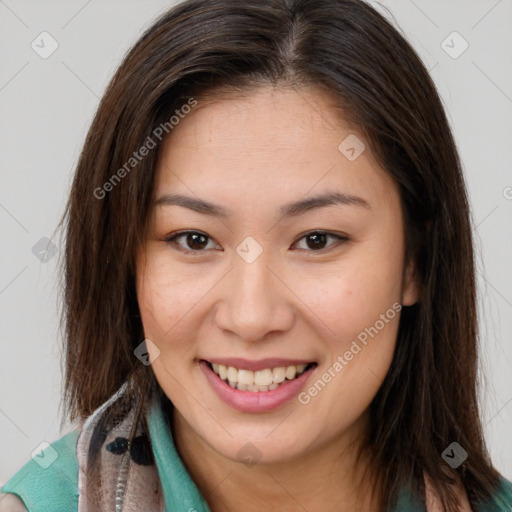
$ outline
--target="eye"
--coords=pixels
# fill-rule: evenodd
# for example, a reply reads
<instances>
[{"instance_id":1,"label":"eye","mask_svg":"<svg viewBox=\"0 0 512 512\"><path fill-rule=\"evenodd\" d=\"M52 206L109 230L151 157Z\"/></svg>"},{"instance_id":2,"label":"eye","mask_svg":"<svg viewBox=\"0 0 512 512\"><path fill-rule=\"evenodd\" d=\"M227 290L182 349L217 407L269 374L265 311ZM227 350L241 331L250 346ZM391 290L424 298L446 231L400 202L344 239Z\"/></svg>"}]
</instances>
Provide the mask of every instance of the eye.
<instances>
[{"instance_id":1,"label":"eye","mask_svg":"<svg viewBox=\"0 0 512 512\"><path fill-rule=\"evenodd\" d=\"M165 242L171 245L177 246L179 251L186 252L204 252L205 249L210 249L213 247L208 247L208 241L214 242L210 237L203 233L195 231L182 231L166 238ZM319 252L328 248L335 244L331 244L325 247L326 243L329 238L336 240L340 243L348 241L348 237L321 231L313 231L302 236L294 245L303 240L306 240L307 249L299 248L310 252Z\"/></svg>"},{"instance_id":2,"label":"eye","mask_svg":"<svg viewBox=\"0 0 512 512\"><path fill-rule=\"evenodd\" d=\"M206 235L200 232L194 231L185 231L173 235L165 239L166 242L170 244L178 247L178 249L184 252L204 252L203 249L208 248L207 245L208 245L207 241L212 239ZM183 239L186 247L184 248L182 243L179 242Z\"/></svg>"},{"instance_id":3,"label":"eye","mask_svg":"<svg viewBox=\"0 0 512 512\"><path fill-rule=\"evenodd\" d=\"M338 240L338 245L349 240L349 238L345 236L335 234L321 231L314 231L306 234L299 239L299 242L306 239L306 246L311 250L307 252L319 252L326 249L325 245L328 239L329 238ZM327 249L333 246L335 244L330 244Z\"/></svg>"}]
</instances>

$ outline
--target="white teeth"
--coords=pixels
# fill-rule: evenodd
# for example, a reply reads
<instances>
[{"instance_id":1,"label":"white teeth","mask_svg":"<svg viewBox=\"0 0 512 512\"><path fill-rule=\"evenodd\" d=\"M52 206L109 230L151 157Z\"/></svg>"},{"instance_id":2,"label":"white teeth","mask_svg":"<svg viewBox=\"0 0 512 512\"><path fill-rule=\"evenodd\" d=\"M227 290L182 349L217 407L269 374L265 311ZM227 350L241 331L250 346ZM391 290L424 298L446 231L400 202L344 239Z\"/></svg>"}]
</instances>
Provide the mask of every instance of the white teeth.
<instances>
[{"instance_id":1,"label":"white teeth","mask_svg":"<svg viewBox=\"0 0 512 512\"><path fill-rule=\"evenodd\" d=\"M272 372L269 368L264 370L256 371L254 373L254 383L259 386L267 386L271 384L272 384Z\"/></svg>"},{"instance_id":2,"label":"white teeth","mask_svg":"<svg viewBox=\"0 0 512 512\"><path fill-rule=\"evenodd\" d=\"M261 392L274 390L282 383L286 380L292 380L300 376L305 370L307 365L305 364L271 368L255 371L241 369L216 363L211 363L213 371L233 388L244 391Z\"/></svg>"},{"instance_id":3,"label":"white teeth","mask_svg":"<svg viewBox=\"0 0 512 512\"><path fill-rule=\"evenodd\" d=\"M295 366L287 366L285 374L287 379L290 380L294 379L296 374L296 372L297 370Z\"/></svg>"},{"instance_id":4,"label":"white teeth","mask_svg":"<svg viewBox=\"0 0 512 512\"><path fill-rule=\"evenodd\" d=\"M238 377L238 373L239 373L237 369L233 367L228 367L227 370L227 378L229 381L238 382L242 382Z\"/></svg>"},{"instance_id":5,"label":"white teeth","mask_svg":"<svg viewBox=\"0 0 512 512\"><path fill-rule=\"evenodd\" d=\"M238 382L245 385L249 386L254 384L254 372L250 370L244 370L242 369L238 371Z\"/></svg>"},{"instance_id":6,"label":"white teeth","mask_svg":"<svg viewBox=\"0 0 512 512\"><path fill-rule=\"evenodd\" d=\"M273 376L273 383L280 383L284 381L286 377L285 372L286 374L286 368L284 367L275 367L277 368L273 368L272 372Z\"/></svg>"}]
</instances>

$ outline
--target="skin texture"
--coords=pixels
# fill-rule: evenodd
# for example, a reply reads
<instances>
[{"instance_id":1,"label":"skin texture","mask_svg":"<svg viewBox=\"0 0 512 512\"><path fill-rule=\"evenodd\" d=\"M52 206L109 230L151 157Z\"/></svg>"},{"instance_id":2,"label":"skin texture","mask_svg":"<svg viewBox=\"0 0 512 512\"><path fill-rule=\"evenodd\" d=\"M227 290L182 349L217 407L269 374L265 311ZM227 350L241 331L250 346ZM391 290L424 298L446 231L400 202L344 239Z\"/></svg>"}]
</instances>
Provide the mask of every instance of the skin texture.
<instances>
[{"instance_id":1,"label":"skin texture","mask_svg":"<svg viewBox=\"0 0 512 512\"><path fill-rule=\"evenodd\" d=\"M411 305L419 299L412 266L405 266L402 210L397 186L372 157L369 147L352 162L337 147L351 133L365 143L364 136L346 124L330 97L320 89L261 86L242 95L226 95L199 100L198 106L175 126L160 155L153 198L170 193L179 193L219 204L233 211L230 218L218 219L177 205L153 207L147 241L137 260L137 292L145 334L161 351L151 366L160 385L174 405L173 432L180 456L214 512L233 510L259 511L271 502L274 510L293 511L305 509L342 512L356 510L356 500L364 511L379 510L371 497L372 479L359 481L364 464L354 471L354 451L367 424L364 414L386 375L394 353L400 313L395 314L345 367L306 406L294 399L271 413L241 413L220 401L198 366L198 360L224 356L251 359L278 357L316 361L318 365L305 387L311 386L346 351L361 332L374 325L394 304ZM371 206L338 205L319 208L295 217L281 218L279 206L327 191L338 191L363 197ZM264 251L249 265L235 250L247 236L254 238ZM178 230L199 231L209 237L201 250L184 236L173 245L164 240ZM349 241L340 242L330 236L318 249L303 236L313 230L348 236ZM254 443L261 457L257 464L247 467L236 454L248 442Z\"/></svg>"},{"instance_id":2,"label":"skin texture","mask_svg":"<svg viewBox=\"0 0 512 512\"><path fill-rule=\"evenodd\" d=\"M0 512L27 512L27 510L23 503L16 495L12 494L0 494Z\"/></svg>"}]
</instances>

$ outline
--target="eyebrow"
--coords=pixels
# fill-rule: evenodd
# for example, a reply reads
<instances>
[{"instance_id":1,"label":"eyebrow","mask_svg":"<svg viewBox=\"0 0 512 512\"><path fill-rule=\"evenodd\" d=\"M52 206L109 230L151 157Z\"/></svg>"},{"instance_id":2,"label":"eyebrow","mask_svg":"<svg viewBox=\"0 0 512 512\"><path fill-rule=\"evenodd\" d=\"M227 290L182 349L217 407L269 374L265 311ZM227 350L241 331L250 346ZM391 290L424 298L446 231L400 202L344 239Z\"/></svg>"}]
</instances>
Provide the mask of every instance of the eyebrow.
<instances>
[{"instance_id":1,"label":"eyebrow","mask_svg":"<svg viewBox=\"0 0 512 512\"><path fill-rule=\"evenodd\" d=\"M345 193L332 191L285 204L280 207L280 215L286 217L291 217L300 215L308 211L319 208L334 205L338 206L343 205L349 205L363 207L371 210L370 203L361 197ZM155 206L166 206L175 205L187 208L200 213L216 217L226 218L232 216L232 211L224 207L201 199L180 194L164 194L155 201Z\"/></svg>"}]
</instances>

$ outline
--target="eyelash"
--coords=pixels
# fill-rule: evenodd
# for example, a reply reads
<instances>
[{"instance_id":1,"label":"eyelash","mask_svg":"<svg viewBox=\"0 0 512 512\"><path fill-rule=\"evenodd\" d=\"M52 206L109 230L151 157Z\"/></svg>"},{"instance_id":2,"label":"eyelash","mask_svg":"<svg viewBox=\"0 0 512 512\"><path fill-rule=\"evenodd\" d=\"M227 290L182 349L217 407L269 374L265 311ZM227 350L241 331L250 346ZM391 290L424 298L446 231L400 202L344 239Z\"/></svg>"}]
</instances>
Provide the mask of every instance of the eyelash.
<instances>
[{"instance_id":1,"label":"eyelash","mask_svg":"<svg viewBox=\"0 0 512 512\"><path fill-rule=\"evenodd\" d=\"M206 252L206 249L197 250L187 249L183 249L183 247L178 244L177 240L189 234L197 234L202 236L209 240L213 240L210 236L198 231L183 231L174 233L165 238L163 241L170 245L177 247L180 252L189 253L195 253L198 255L202 252ZM348 237L325 231L316 230L308 232L301 236L294 244L303 239L315 234L325 235L338 239L338 244L332 244L328 247L316 250L301 249L307 252L316 253L326 252L339 245L350 240Z\"/></svg>"}]
</instances>

